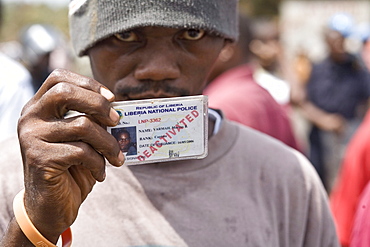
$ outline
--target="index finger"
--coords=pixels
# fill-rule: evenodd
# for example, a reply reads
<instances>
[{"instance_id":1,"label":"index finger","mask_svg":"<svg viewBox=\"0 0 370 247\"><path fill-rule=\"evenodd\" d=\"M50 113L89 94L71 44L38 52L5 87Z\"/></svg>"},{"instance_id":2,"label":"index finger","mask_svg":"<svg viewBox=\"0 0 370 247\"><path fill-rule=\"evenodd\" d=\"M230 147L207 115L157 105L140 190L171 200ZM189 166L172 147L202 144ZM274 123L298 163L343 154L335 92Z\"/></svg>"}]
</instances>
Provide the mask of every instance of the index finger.
<instances>
[{"instance_id":1,"label":"index finger","mask_svg":"<svg viewBox=\"0 0 370 247\"><path fill-rule=\"evenodd\" d=\"M81 75L64 69L56 69L51 73L42 85L33 98L34 100L38 100L49 90L58 83L63 82L70 83L80 87L86 89L93 91L100 94L105 97L108 101L113 102L115 98L113 93L103 85L97 81L92 78Z\"/></svg>"}]
</instances>

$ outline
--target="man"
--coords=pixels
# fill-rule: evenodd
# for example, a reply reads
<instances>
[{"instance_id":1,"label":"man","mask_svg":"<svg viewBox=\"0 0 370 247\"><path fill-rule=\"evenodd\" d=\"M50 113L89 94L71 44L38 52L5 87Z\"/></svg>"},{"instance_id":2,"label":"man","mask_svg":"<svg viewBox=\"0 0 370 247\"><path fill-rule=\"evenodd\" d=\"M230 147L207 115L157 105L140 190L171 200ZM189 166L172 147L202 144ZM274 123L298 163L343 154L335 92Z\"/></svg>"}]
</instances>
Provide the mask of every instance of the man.
<instances>
[{"instance_id":1,"label":"man","mask_svg":"<svg viewBox=\"0 0 370 247\"><path fill-rule=\"evenodd\" d=\"M132 145L131 141L131 137L129 132L125 129L121 129L117 132L119 133L114 134L115 137L119 145L121 151L126 155L136 155L137 153L136 148Z\"/></svg>"},{"instance_id":2,"label":"man","mask_svg":"<svg viewBox=\"0 0 370 247\"><path fill-rule=\"evenodd\" d=\"M274 99L286 109L289 114L291 110L289 106L290 98L290 84L282 78L286 77L283 65L283 48L280 39L280 32L277 21L263 18L261 19L257 19L252 26L254 37L249 46L256 59L256 67L253 75L255 80L272 95Z\"/></svg>"},{"instance_id":3,"label":"man","mask_svg":"<svg viewBox=\"0 0 370 247\"><path fill-rule=\"evenodd\" d=\"M259 85L257 83L253 77L255 67L251 61L253 56L249 48L249 45L252 39L252 34L250 24L251 20L242 14L239 19L239 40L237 43L229 44L222 50L209 78L211 82L207 86L204 91L204 94L209 96L209 106L215 108L221 109L227 118L258 130L271 136L300 151L295 138L287 111L280 105L274 99L270 93Z\"/></svg>"},{"instance_id":4,"label":"man","mask_svg":"<svg viewBox=\"0 0 370 247\"><path fill-rule=\"evenodd\" d=\"M127 100L201 94L212 65L224 45L237 37L237 0L187 1L178 0L164 1L123 0L117 1L71 1L70 12L73 43L78 54L89 56L95 80L62 70L53 72L24 110L18 128L24 164L24 207L30 221L46 239L55 243L62 232L72 225L75 246L331 246L338 246L334 226L323 187L313 169L303 156L273 139L245 127L222 119L215 113L214 117L218 121L209 120L209 155L204 159L161 163L127 167L122 166L124 158L115 139L103 126L112 126L118 123L119 117L109 104L114 100ZM4 236L0 246L32 246L20 229L21 223L12 217L10 202L23 183L14 179L10 185L9 176L1 172L1 187L4 203L0 204L1 231ZM62 118L68 110L75 110L86 114L66 119ZM105 159L120 169L105 164ZM15 170L13 162L8 171ZM95 181L105 181L94 186Z\"/></svg>"}]
</instances>

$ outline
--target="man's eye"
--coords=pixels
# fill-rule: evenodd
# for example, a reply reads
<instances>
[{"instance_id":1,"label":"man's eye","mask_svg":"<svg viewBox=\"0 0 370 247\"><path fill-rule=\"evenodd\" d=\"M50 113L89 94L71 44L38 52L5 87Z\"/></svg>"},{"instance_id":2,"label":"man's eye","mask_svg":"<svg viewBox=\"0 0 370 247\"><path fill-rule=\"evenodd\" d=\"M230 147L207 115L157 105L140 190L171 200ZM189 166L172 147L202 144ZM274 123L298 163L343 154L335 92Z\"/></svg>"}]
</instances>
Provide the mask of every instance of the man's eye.
<instances>
[{"instance_id":1,"label":"man's eye","mask_svg":"<svg viewBox=\"0 0 370 247\"><path fill-rule=\"evenodd\" d=\"M138 41L138 37L136 33L132 31L125 31L121 33L114 34L115 37L120 40L125 42L129 42Z\"/></svg>"},{"instance_id":2,"label":"man's eye","mask_svg":"<svg viewBox=\"0 0 370 247\"><path fill-rule=\"evenodd\" d=\"M182 38L188 40L198 40L202 38L205 34L205 32L204 30L194 29L188 29L187 31L186 29L182 35Z\"/></svg>"}]
</instances>

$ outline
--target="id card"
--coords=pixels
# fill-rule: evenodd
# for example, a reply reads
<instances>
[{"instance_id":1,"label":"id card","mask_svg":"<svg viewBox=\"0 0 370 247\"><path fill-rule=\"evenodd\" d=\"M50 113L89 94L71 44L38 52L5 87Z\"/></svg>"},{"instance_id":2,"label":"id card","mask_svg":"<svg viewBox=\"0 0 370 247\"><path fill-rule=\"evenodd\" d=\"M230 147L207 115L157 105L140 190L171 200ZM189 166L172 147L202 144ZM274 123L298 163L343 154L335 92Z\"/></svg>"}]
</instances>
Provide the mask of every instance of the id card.
<instances>
[{"instance_id":1,"label":"id card","mask_svg":"<svg viewBox=\"0 0 370 247\"><path fill-rule=\"evenodd\" d=\"M108 127L107 131L115 137L120 147L126 158L125 164L130 165L134 165L188 159L197 159L206 158L208 151L208 96L199 95L199 96L153 99L131 101L113 102L112 107L117 111L120 116L120 121L118 125L114 127Z\"/></svg>"}]
</instances>

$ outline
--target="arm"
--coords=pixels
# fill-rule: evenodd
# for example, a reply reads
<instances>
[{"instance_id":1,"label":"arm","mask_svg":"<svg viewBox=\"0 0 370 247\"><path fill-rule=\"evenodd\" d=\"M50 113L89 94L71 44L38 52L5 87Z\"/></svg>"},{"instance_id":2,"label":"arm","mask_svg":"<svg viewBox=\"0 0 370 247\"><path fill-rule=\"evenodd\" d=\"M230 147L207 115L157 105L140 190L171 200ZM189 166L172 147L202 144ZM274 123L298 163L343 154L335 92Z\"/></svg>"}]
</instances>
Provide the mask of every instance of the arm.
<instances>
[{"instance_id":1,"label":"arm","mask_svg":"<svg viewBox=\"0 0 370 247\"><path fill-rule=\"evenodd\" d=\"M291 103L300 109L304 117L313 124L319 128L326 131L332 131L338 133L343 133L345 126L345 122L344 118L337 114L332 114L325 111L319 108L307 99L306 90L303 85L295 85L291 91Z\"/></svg>"},{"instance_id":2,"label":"arm","mask_svg":"<svg viewBox=\"0 0 370 247\"><path fill-rule=\"evenodd\" d=\"M339 133L343 133L345 126L345 121L343 117L337 114L334 114L326 112L314 105L312 102L308 101L303 101L299 106L302 111L303 115L311 122L319 128L323 130L328 131Z\"/></svg>"},{"instance_id":3,"label":"arm","mask_svg":"<svg viewBox=\"0 0 370 247\"><path fill-rule=\"evenodd\" d=\"M79 207L93 188L96 181L103 181L105 177L105 162L104 157L112 164L116 166L122 165L124 159L114 138L101 126L113 126L119 121L119 116L110 106L110 102L114 100L114 95L96 81L64 70L57 70L51 74L40 89L23 110L18 127L18 132L23 162L25 191L24 204L29 217L39 232L51 242L56 243L61 233L73 223L77 216ZM1 242L0 246L33 246L21 231L16 221L13 218ZM65 119L64 115L70 110L75 110L86 114Z\"/></svg>"}]
</instances>

